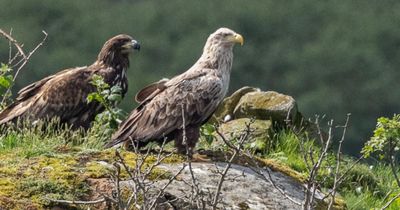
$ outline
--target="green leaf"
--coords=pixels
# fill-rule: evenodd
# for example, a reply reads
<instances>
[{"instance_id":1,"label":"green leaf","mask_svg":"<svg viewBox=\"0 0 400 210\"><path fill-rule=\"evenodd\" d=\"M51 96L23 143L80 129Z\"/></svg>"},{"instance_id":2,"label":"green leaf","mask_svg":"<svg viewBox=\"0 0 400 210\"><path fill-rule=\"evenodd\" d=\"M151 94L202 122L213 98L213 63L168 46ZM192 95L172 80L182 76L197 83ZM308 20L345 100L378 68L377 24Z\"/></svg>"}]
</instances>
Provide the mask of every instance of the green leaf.
<instances>
[{"instance_id":1,"label":"green leaf","mask_svg":"<svg viewBox=\"0 0 400 210\"><path fill-rule=\"evenodd\" d=\"M93 101L102 102L103 100L103 99L100 94L96 93L90 93L87 97L88 104L89 103Z\"/></svg>"},{"instance_id":2,"label":"green leaf","mask_svg":"<svg viewBox=\"0 0 400 210\"><path fill-rule=\"evenodd\" d=\"M0 76L0 85L5 88L9 88L11 86L12 82L12 79L10 82L10 79L4 76Z\"/></svg>"},{"instance_id":3,"label":"green leaf","mask_svg":"<svg viewBox=\"0 0 400 210\"><path fill-rule=\"evenodd\" d=\"M0 72L3 74L7 73L11 71L13 70L7 66L9 65L2 63L1 62Z\"/></svg>"},{"instance_id":4,"label":"green leaf","mask_svg":"<svg viewBox=\"0 0 400 210\"><path fill-rule=\"evenodd\" d=\"M116 85L111 88L111 93L121 93L122 92L122 88L120 86Z\"/></svg>"},{"instance_id":5,"label":"green leaf","mask_svg":"<svg viewBox=\"0 0 400 210\"><path fill-rule=\"evenodd\" d=\"M118 102L122 100L122 96L119 94L112 94L107 97L107 98L109 101Z\"/></svg>"}]
</instances>

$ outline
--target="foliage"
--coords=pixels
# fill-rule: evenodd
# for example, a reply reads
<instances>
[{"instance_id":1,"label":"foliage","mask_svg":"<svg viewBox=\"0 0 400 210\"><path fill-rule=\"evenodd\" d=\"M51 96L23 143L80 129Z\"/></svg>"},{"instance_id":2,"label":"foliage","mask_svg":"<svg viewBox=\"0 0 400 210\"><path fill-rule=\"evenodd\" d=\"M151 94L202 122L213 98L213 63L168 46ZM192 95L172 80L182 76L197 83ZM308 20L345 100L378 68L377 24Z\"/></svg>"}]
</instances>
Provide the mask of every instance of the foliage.
<instances>
[{"instance_id":1,"label":"foliage","mask_svg":"<svg viewBox=\"0 0 400 210\"><path fill-rule=\"evenodd\" d=\"M201 140L199 141L204 142L206 142L206 145L204 146L209 146L214 142L215 138L214 134L215 130L215 126L211 124L207 123L200 128Z\"/></svg>"},{"instance_id":2,"label":"foliage","mask_svg":"<svg viewBox=\"0 0 400 210\"><path fill-rule=\"evenodd\" d=\"M384 117L379 117L377 124L373 137L367 142L362 151L362 152L367 158L370 154L375 152L378 153L381 159L386 158L394 158L398 153L400 145L400 115L397 114L391 119Z\"/></svg>"},{"instance_id":3,"label":"foliage","mask_svg":"<svg viewBox=\"0 0 400 210\"><path fill-rule=\"evenodd\" d=\"M2 102L0 105L0 110L4 109L7 104L8 101L11 96L11 92L7 90L10 89L14 83L13 79L12 70L9 66L3 63L1 63L0 72L0 94Z\"/></svg>"},{"instance_id":4,"label":"foliage","mask_svg":"<svg viewBox=\"0 0 400 210\"><path fill-rule=\"evenodd\" d=\"M362 152L367 158L373 153L377 153L380 160L385 159L389 165L391 170L391 176L393 176L395 180L389 184L394 185L394 191L399 194L391 194L387 196L390 197L399 197L400 193L400 179L398 175L400 173L398 161L399 159L400 135L400 115L396 114L391 119L384 117L379 118L377 124L373 137L367 142L362 151ZM392 206L398 206L400 203L400 199L398 198L392 204Z\"/></svg>"},{"instance_id":5,"label":"foliage","mask_svg":"<svg viewBox=\"0 0 400 210\"><path fill-rule=\"evenodd\" d=\"M94 75L92 79L91 84L96 87L96 92L90 93L87 97L88 103L95 102L99 102L104 108L105 106L105 111L97 115L94 123L89 132L93 133L96 141L105 142L111 135L115 130L121 122L121 120L124 116L124 112L119 108L115 106L122 101L121 87L116 85L110 88L108 84L104 82L103 77L99 75Z\"/></svg>"}]
</instances>

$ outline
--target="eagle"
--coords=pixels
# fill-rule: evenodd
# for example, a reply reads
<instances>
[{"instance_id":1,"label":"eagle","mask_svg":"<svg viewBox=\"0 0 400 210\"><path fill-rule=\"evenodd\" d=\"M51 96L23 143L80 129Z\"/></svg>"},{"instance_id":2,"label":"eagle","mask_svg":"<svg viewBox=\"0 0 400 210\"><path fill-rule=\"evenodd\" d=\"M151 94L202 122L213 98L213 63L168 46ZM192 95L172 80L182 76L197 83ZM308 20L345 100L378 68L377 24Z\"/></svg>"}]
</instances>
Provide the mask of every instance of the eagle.
<instances>
[{"instance_id":1,"label":"eagle","mask_svg":"<svg viewBox=\"0 0 400 210\"><path fill-rule=\"evenodd\" d=\"M239 34L228 28L220 28L209 36L203 49L203 53L196 63L185 72L170 79L164 79L149 85L142 89L136 96L136 100L140 103L120 125L118 129L112 136L110 141L105 147L112 147L123 143L127 149L138 148L142 147L154 140L159 143L174 140L177 152L184 154L193 154L193 150L199 138L201 125L205 123L212 115L227 93L228 89L233 59L233 48L236 42L243 45L243 37Z\"/></svg>"},{"instance_id":2,"label":"eagle","mask_svg":"<svg viewBox=\"0 0 400 210\"><path fill-rule=\"evenodd\" d=\"M121 87L123 96L127 92L128 84L126 73L129 66L129 55L135 50L140 50L140 44L130 36L125 34L120 34L106 41L97 57L97 59L91 66L78 67L66 69L31 84L21 89L18 93L16 100L9 106L0 112L0 125L8 123L14 123L20 120L28 120L32 122L39 120L48 120L52 118L58 118L60 123L67 124L73 128L81 128L88 129L97 114L101 112L105 109L102 105L97 102L87 102L87 95L97 90L91 83L93 75L100 75L108 85L113 86L117 85Z\"/></svg>"}]
</instances>

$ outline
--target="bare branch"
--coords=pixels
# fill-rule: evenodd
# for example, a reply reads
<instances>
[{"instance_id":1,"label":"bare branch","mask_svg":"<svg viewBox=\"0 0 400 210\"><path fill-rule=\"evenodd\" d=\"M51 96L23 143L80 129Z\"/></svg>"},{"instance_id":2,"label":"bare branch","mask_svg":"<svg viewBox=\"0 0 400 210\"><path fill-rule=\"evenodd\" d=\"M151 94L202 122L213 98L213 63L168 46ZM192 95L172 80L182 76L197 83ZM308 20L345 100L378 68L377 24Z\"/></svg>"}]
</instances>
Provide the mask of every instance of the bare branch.
<instances>
[{"instance_id":1,"label":"bare branch","mask_svg":"<svg viewBox=\"0 0 400 210\"><path fill-rule=\"evenodd\" d=\"M212 208L213 210L217 209L217 205L219 201L219 196L221 191L222 185L224 181L229 169L230 169L233 162L233 161L240 152L243 145L248 138L250 134L250 125L252 124L248 123L250 124L246 124L245 134L240 137L238 145L236 147L232 147L234 148L234 152L232 156L230 158L223 172L220 174L221 176L218 183L217 189L214 195L214 198L212 202ZM227 142L224 136L221 132L217 131L218 135Z\"/></svg>"},{"instance_id":2,"label":"bare branch","mask_svg":"<svg viewBox=\"0 0 400 210\"><path fill-rule=\"evenodd\" d=\"M46 197L44 198L47 200L48 200L52 202L66 204L74 204L87 205L96 204L104 202L106 202L106 198L102 198L97 200L91 201L77 201L61 200L53 199Z\"/></svg>"},{"instance_id":3,"label":"bare branch","mask_svg":"<svg viewBox=\"0 0 400 210\"><path fill-rule=\"evenodd\" d=\"M334 203L336 194L336 190L339 183L338 180L338 176L340 172L340 168L342 149L342 145L345 139L345 137L347 129L350 116L350 114L347 114L345 125L343 126L343 130L342 134L337 151L336 160L337 161L336 168L334 176L334 183L332 193L332 197L329 203L328 208L329 209L331 209Z\"/></svg>"},{"instance_id":4,"label":"bare branch","mask_svg":"<svg viewBox=\"0 0 400 210\"><path fill-rule=\"evenodd\" d=\"M18 77L19 73L23 67L27 64L33 54L42 46L46 39L48 35L45 31L41 31L44 35L44 37L40 43L32 50L27 54L25 53L23 49L23 45L21 44L15 39L11 36L11 30L9 35L1 29L0 30L0 34L8 40L9 40L10 45L9 54L9 65L12 65L12 62L18 58L16 57L22 57L21 59L16 62L17 63L10 67L13 68L18 67L14 76L13 77L13 81L14 83L17 77ZM11 43L16 47L18 52L17 52L13 58L11 58ZM4 95L6 96L10 94L11 89L12 86L8 87ZM3 97L1 103L1 104L5 104L5 100L9 97Z\"/></svg>"},{"instance_id":5,"label":"bare branch","mask_svg":"<svg viewBox=\"0 0 400 210\"><path fill-rule=\"evenodd\" d=\"M396 199L400 198L400 193L399 193L395 196L384 205L381 209L382 210L387 209Z\"/></svg>"},{"instance_id":6,"label":"bare branch","mask_svg":"<svg viewBox=\"0 0 400 210\"><path fill-rule=\"evenodd\" d=\"M251 167L251 170L262 177L265 181L269 182L279 193L287 199L291 201L293 203L299 206L300 206L303 204L297 201L289 195L281 188L277 185L276 184L272 177L272 176L269 170L268 169L264 170L261 168L253 155L249 153L247 153L246 156L248 156L253 163L253 165L256 167ZM266 172L268 177L266 177L265 173L262 172L264 171Z\"/></svg>"},{"instance_id":7,"label":"bare branch","mask_svg":"<svg viewBox=\"0 0 400 210\"><path fill-rule=\"evenodd\" d=\"M181 169L170 178L169 179L167 183L159 190L159 192L155 198L157 198L155 199L153 199L153 201L150 206L149 209L153 209L155 206L156 202L158 197L159 199L163 193L164 195L165 190L173 181L177 179L178 175L179 176L186 166L186 164L183 164Z\"/></svg>"},{"instance_id":8,"label":"bare branch","mask_svg":"<svg viewBox=\"0 0 400 210\"><path fill-rule=\"evenodd\" d=\"M9 34L8 34L1 29L0 30L0 34L8 40L16 47L19 52L20 55L22 55L23 59L26 59L27 55L26 57L25 53L22 48L20 44Z\"/></svg>"}]
</instances>

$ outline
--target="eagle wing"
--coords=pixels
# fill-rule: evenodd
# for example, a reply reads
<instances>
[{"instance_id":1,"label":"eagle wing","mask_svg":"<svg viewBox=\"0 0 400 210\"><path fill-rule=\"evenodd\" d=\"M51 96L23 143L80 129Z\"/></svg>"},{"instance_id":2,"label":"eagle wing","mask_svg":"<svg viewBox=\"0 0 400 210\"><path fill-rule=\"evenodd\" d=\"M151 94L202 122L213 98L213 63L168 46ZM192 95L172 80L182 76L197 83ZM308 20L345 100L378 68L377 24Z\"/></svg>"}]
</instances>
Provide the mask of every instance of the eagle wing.
<instances>
[{"instance_id":1,"label":"eagle wing","mask_svg":"<svg viewBox=\"0 0 400 210\"><path fill-rule=\"evenodd\" d=\"M66 69L64 70L57 73L58 74L51 75L29 85L28 85L20 90L16 99L16 102L25 100L32 96L36 94L44 84L55 77L71 70L73 69Z\"/></svg>"},{"instance_id":2,"label":"eagle wing","mask_svg":"<svg viewBox=\"0 0 400 210\"><path fill-rule=\"evenodd\" d=\"M223 84L219 78L208 74L203 73L195 75L181 75L169 81L165 84L165 88L156 95L148 98L139 105L121 125L117 132L113 136L111 142L106 146L110 147L129 140L145 142L162 138L177 129L181 129L184 125L199 125L205 121L216 109L223 96ZM185 121L183 124L183 117Z\"/></svg>"},{"instance_id":3,"label":"eagle wing","mask_svg":"<svg viewBox=\"0 0 400 210\"><path fill-rule=\"evenodd\" d=\"M135 99L138 103L140 103L146 100L148 100L150 99L159 93L163 91L166 87L165 85L169 80L165 78L159 81L146 86L146 87L143 88L136 94Z\"/></svg>"},{"instance_id":4,"label":"eagle wing","mask_svg":"<svg viewBox=\"0 0 400 210\"><path fill-rule=\"evenodd\" d=\"M78 68L67 69L56 74L43 79L27 86L20 91L16 101L9 107L4 110L0 115L0 124L13 120L19 117L29 117L31 116L35 119L58 117L60 118L61 122L69 122L74 120L74 117L82 113L89 108L86 101L86 98L89 93L95 91L95 87L89 84L92 74L87 67L82 67Z\"/></svg>"}]
</instances>

